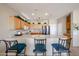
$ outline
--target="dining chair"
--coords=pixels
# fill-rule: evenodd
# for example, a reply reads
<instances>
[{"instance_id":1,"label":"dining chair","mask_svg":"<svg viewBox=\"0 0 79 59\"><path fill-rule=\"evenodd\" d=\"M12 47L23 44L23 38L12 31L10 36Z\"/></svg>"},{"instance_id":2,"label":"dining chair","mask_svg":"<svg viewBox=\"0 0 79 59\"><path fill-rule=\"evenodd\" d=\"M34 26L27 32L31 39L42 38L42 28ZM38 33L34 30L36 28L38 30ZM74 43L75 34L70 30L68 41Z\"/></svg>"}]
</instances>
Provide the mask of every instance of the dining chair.
<instances>
[{"instance_id":1,"label":"dining chair","mask_svg":"<svg viewBox=\"0 0 79 59\"><path fill-rule=\"evenodd\" d=\"M57 55L61 56L61 53L67 53L68 56L70 56L70 48L71 38L67 39L59 39L58 43L53 43L52 46L52 55L59 54Z\"/></svg>"},{"instance_id":2,"label":"dining chair","mask_svg":"<svg viewBox=\"0 0 79 59\"><path fill-rule=\"evenodd\" d=\"M37 53L43 53L43 56L47 55L46 54L46 39L34 39L35 49L32 51L36 54L34 55L37 56Z\"/></svg>"},{"instance_id":3,"label":"dining chair","mask_svg":"<svg viewBox=\"0 0 79 59\"><path fill-rule=\"evenodd\" d=\"M24 43L18 43L18 41L16 40L9 41L5 40L6 48L6 55L7 57L8 53L16 53L16 57L17 56L22 54L25 55L26 49L26 44ZM21 52L24 50L24 53Z\"/></svg>"}]
</instances>

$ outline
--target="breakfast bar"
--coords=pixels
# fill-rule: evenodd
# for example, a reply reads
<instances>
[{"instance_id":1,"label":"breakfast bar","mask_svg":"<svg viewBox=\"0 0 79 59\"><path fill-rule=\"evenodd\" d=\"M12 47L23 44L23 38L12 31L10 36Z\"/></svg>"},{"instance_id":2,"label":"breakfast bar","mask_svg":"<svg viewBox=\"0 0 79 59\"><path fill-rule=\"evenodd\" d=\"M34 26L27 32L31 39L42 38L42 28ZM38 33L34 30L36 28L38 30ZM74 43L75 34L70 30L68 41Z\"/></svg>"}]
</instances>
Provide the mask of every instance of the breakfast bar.
<instances>
[{"instance_id":1,"label":"breakfast bar","mask_svg":"<svg viewBox=\"0 0 79 59\"><path fill-rule=\"evenodd\" d=\"M34 39L44 39L45 37L46 41L46 48L47 50L46 55L50 56L51 55L52 55L51 51L52 53L52 49L51 44L53 43L57 43L59 38L57 36L51 35L23 35L21 36L15 36L11 38L15 39L20 43L25 43L27 45L26 52L27 55L32 56L34 55L33 50L35 48L34 45Z\"/></svg>"}]
</instances>

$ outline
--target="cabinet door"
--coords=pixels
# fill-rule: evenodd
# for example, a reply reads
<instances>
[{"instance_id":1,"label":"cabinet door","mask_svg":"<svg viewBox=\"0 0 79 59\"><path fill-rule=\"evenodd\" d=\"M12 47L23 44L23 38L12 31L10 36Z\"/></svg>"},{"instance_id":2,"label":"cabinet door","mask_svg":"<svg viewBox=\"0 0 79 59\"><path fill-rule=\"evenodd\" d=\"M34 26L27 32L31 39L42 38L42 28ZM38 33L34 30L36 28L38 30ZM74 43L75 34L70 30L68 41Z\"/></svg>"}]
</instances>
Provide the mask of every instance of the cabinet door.
<instances>
[{"instance_id":1,"label":"cabinet door","mask_svg":"<svg viewBox=\"0 0 79 59\"><path fill-rule=\"evenodd\" d=\"M21 28L24 29L24 27L30 27L30 23L29 25L28 23L21 20Z\"/></svg>"},{"instance_id":2,"label":"cabinet door","mask_svg":"<svg viewBox=\"0 0 79 59\"><path fill-rule=\"evenodd\" d=\"M66 19L66 29L67 33L69 33L70 35L71 31L71 16L69 14Z\"/></svg>"},{"instance_id":3,"label":"cabinet door","mask_svg":"<svg viewBox=\"0 0 79 59\"><path fill-rule=\"evenodd\" d=\"M15 18L15 28L16 30L21 29L21 20L19 18Z\"/></svg>"}]
</instances>

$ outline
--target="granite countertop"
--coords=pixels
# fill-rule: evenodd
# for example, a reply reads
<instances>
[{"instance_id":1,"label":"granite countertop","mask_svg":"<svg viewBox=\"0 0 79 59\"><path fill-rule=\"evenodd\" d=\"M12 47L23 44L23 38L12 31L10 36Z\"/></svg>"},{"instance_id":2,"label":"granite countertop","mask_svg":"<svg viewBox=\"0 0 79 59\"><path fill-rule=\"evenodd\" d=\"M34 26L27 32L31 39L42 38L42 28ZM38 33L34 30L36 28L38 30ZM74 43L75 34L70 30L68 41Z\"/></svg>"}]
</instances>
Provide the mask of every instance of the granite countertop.
<instances>
[{"instance_id":1,"label":"granite countertop","mask_svg":"<svg viewBox=\"0 0 79 59\"><path fill-rule=\"evenodd\" d=\"M24 35L20 36L14 36L11 38L59 38L59 36L51 35Z\"/></svg>"}]
</instances>

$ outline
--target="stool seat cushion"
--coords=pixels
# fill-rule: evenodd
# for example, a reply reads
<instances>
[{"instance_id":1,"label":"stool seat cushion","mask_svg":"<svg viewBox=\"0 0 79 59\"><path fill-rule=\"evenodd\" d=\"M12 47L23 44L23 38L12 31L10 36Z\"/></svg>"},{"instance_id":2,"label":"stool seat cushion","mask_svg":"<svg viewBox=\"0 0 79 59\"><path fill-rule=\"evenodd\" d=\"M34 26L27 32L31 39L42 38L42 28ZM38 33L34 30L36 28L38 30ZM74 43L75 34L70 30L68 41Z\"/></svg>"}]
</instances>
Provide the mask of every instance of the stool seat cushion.
<instances>
[{"instance_id":1,"label":"stool seat cushion","mask_svg":"<svg viewBox=\"0 0 79 59\"><path fill-rule=\"evenodd\" d=\"M21 53L26 46L27 45L23 43L19 43L17 44L16 44L12 46L9 48L7 49L10 50L17 50L18 55L20 53Z\"/></svg>"},{"instance_id":2,"label":"stool seat cushion","mask_svg":"<svg viewBox=\"0 0 79 59\"><path fill-rule=\"evenodd\" d=\"M35 46L35 50L34 48L33 52L37 52L41 53L46 52L46 48L45 44L36 44Z\"/></svg>"},{"instance_id":3,"label":"stool seat cushion","mask_svg":"<svg viewBox=\"0 0 79 59\"><path fill-rule=\"evenodd\" d=\"M51 45L53 46L52 47L56 49L57 51L64 52L68 51L69 49L60 44L55 43Z\"/></svg>"}]
</instances>

